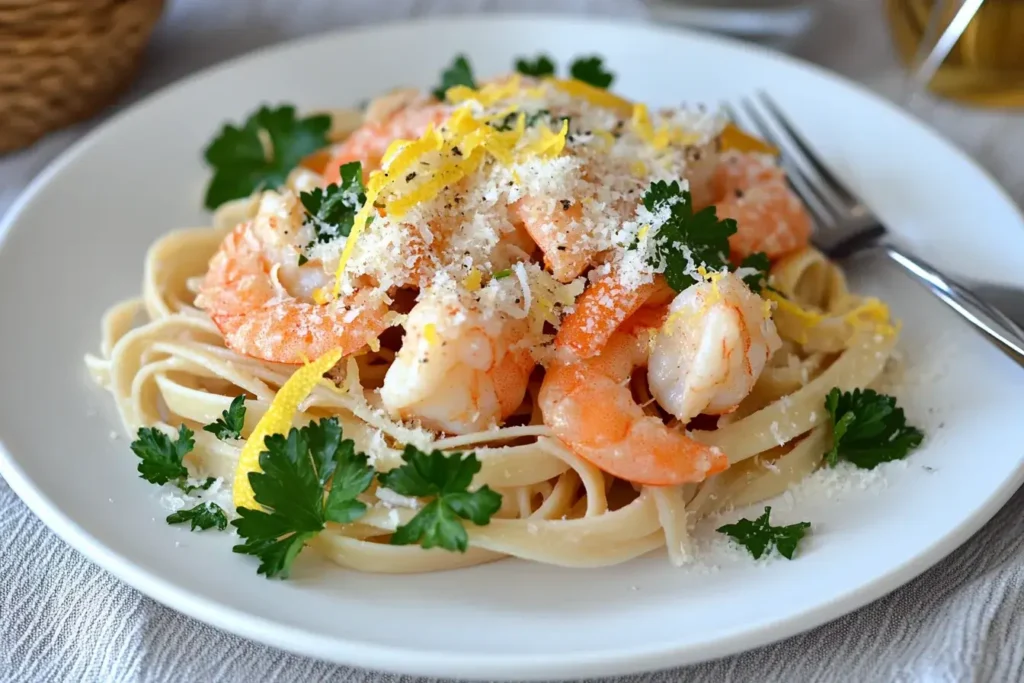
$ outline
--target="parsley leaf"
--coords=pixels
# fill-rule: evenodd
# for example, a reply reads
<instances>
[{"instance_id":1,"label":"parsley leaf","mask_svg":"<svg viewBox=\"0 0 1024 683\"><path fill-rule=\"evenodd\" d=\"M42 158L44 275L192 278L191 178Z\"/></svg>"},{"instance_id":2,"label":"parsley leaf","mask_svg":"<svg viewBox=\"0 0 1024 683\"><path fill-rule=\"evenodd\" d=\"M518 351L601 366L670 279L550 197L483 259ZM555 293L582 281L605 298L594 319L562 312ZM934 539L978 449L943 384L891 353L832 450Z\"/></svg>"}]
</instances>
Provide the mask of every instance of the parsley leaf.
<instances>
[{"instance_id":1,"label":"parsley leaf","mask_svg":"<svg viewBox=\"0 0 1024 683\"><path fill-rule=\"evenodd\" d=\"M185 455L192 451L195 443L193 437L194 433L185 425L181 424L176 441L172 441L166 434L156 428L146 427L138 429L137 438L130 444L131 450L142 460L137 467L141 477L154 484L162 484L187 477L189 473L182 463Z\"/></svg>"},{"instance_id":2,"label":"parsley leaf","mask_svg":"<svg viewBox=\"0 0 1024 683\"><path fill-rule=\"evenodd\" d=\"M515 126L519 116L519 111L514 111L504 116L500 121L493 122L489 124L497 130L502 131L512 130ZM550 111L546 109L541 109L537 111L524 116L524 121L525 127L529 128L536 124L539 120L546 117L550 117Z\"/></svg>"},{"instance_id":3,"label":"parsley leaf","mask_svg":"<svg viewBox=\"0 0 1024 683\"><path fill-rule=\"evenodd\" d=\"M262 107L248 117L240 128L227 123L204 151L204 159L215 171L206 191L205 207L212 210L230 200L248 196L259 189L279 187L284 184L288 174L303 158L329 144L326 136L331 124L330 115L319 115L297 119L294 106L284 105L276 108Z\"/></svg>"},{"instance_id":4,"label":"parsley leaf","mask_svg":"<svg viewBox=\"0 0 1024 683\"><path fill-rule=\"evenodd\" d=\"M233 439L240 439L246 410L244 406L245 396L239 395L233 399L228 409L222 412L222 416L214 422L203 427L203 430L212 433L220 440Z\"/></svg>"},{"instance_id":5,"label":"parsley leaf","mask_svg":"<svg viewBox=\"0 0 1024 683\"><path fill-rule=\"evenodd\" d=\"M486 486L472 492L467 490L475 474L482 468L474 454L453 453L446 455L436 450L428 454L408 444L402 454L405 465L377 476L381 485L402 495L433 498L410 522L397 528L390 542L396 545L419 544L424 548L440 547L452 551L465 552L468 546L468 535L460 518L481 526L486 525L501 506L501 495Z\"/></svg>"},{"instance_id":6,"label":"parsley leaf","mask_svg":"<svg viewBox=\"0 0 1024 683\"><path fill-rule=\"evenodd\" d=\"M757 560L774 546L783 557L791 560L800 541L811 526L807 521L785 526L774 526L769 523L771 506L766 506L763 515L752 521L744 518L735 523L719 527L717 531L730 536L749 551Z\"/></svg>"},{"instance_id":7,"label":"parsley leaf","mask_svg":"<svg viewBox=\"0 0 1024 683\"><path fill-rule=\"evenodd\" d=\"M266 450L260 454L261 471L248 474L257 501L264 509L238 508L240 518L231 522L245 542L232 548L235 552L257 556L260 560L258 574L287 577L295 558L307 542L323 530L326 522L350 522L365 514L366 506L355 498L369 487L374 473L365 454L356 452L352 440L342 440L342 429L336 418L328 418L299 429L292 428L286 437L280 434L266 436L265 443ZM324 496L328 483L332 484L330 492Z\"/></svg>"},{"instance_id":8,"label":"parsley leaf","mask_svg":"<svg viewBox=\"0 0 1024 683\"><path fill-rule=\"evenodd\" d=\"M532 60L525 58L518 58L515 62L515 67L518 72L524 75L538 77L551 76L555 74L555 64L546 54L541 54Z\"/></svg>"},{"instance_id":9,"label":"parsley leaf","mask_svg":"<svg viewBox=\"0 0 1024 683\"><path fill-rule=\"evenodd\" d=\"M307 213L305 223L313 225L317 241L323 243L330 242L341 236L348 237L352 228L355 216L366 201L365 188L363 184L361 162L355 161L340 166L340 184L332 184L323 189L316 188L310 192L300 192L300 200Z\"/></svg>"},{"instance_id":10,"label":"parsley leaf","mask_svg":"<svg viewBox=\"0 0 1024 683\"><path fill-rule=\"evenodd\" d=\"M670 215L656 234L651 255L651 265L657 267L664 262L664 274L668 284L679 293L696 282L690 273L698 266L703 265L710 270L721 270L728 267L729 242L728 237L736 232L736 223L731 219L718 220L714 206L710 206L694 214L690 191L681 191L678 182L657 181L651 184L642 200L645 207L654 214L668 208Z\"/></svg>"},{"instance_id":11,"label":"parsley leaf","mask_svg":"<svg viewBox=\"0 0 1024 683\"><path fill-rule=\"evenodd\" d=\"M175 524L189 522L191 532L197 529L206 530L215 527L219 530L224 530L227 525L227 518L223 509L214 502L206 502L187 509L183 509L169 515L166 519L167 524Z\"/></svg>"},{"instance_id":12,"label":"parsley leaf","mask_svg":"<svg viewBox=\"0 0 1024 683\"><path fill-rule=\"evenodd\" d=\"M907 425L903 409L896 407L896 398L867 389L856 389L851 392L842 392L837 388L833 388L826 397L826 404L833 426L833 447L824 455L828 465L835 466L840 459L848 460L858 467L871 470L881 463L901 459L921 444L924 434L919 429Z\"/></svg>"},{"instance_id":13,"label":"parsley leaf","mask_svg":"<svg viewBox=\"0 0 1024 683\"><path fill-rule=\"evenodd\" d=\"M512 275L512 269L503 269L498 271L494 272L493 279L498 280L506 278Z\"/></svg>"},{"instance_id":14,"label":"parsley leaf","mask_svg":"<svg viewBox=\"0 0 1024 683\"><path fill-rule=\"evenodd\" d=\"M601 57L597 56L582 57L573 61L570 67L570 73L573 78L599 88L607 89L614 80L614 74L604 69L603 61Z\"/></svg>"},{"instance_id":15,"label":"parsley leaf","mask_svg":"<svg viewBox=\"0 0 1024 683\"><path fill-rule=\"evenodd\" d=\"M763 252L758 252L745 257L739 266L742 268L751 268L759 271L748 275L743 278L744 283L755 293L760 293L767 285L768 274L770 269L770 262L768 256Z\"/></svg>"},{"instance_id":16,"label":"parsley leaf","mask_svg":"<svg viewBox=\"0 0 1024 683\"><path fill-rule=\"evenodd\" d=\"M459 54L455 58L452 64L442 72L441 81L440 85L432 91L434 96L439 100L443 101L445 98L445 94L449 88L459 85L466 86L470 88L476 88L476 84L474 78L471 67L465 55Z\"/></svg>"},{"instance_id":17,"label":"parsley leaf","mask_svg":"<svg viewBox=\"0 0 1024 683\"><path fill-rule=\"evenodd\" d=\"M207 477L205 481L201 484L196 485L180 484L179 485L182 491L187 494L200 490L208 490L217 479L213 477Z\"/></svg>"}]
</instances>

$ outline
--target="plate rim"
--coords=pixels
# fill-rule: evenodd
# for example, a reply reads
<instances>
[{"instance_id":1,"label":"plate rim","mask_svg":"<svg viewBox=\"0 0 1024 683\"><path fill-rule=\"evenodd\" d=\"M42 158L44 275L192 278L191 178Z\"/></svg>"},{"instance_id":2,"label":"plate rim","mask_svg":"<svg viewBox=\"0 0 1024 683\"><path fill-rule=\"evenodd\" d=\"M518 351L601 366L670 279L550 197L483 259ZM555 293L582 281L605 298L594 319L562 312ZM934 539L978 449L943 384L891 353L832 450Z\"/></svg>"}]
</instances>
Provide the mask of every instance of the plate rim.
<instances>
[{"instance_id":1,"label":"plate rim","mask_svg":"<svg viewBox=\"0 0 1024 683\"><path fill-rule=\"evenodd\" d=\"M690 665L744 652L792 637L846 615L910 582L965 543L1004 506L1024 481L1024 454L1014 471L993 492L982 505L918 554L895 567L873 582L848 591L803 612L762 624L756 628L697 643L598 651L575 651L566 655L480 655L396 647L323 635L237 610L231 606L208 600L136 565L129 557L109 548L71 518L27 476L0 437L0 474L22 501L51 531L94 563L137 590L169 608L227 632L274 648L340 665L415 675L512 680L624 675ZM96 125L46 164L11 204L0 222L0 249L4 248L26 206L61 172L134 112L159 103L190 83L233 68L258 56L301 49L305 45L345 40L351 36L435 25L468 24L492 31L504 21L555 22L579 26L615 28L623 25L679 39L727 46L761 59L779 62L837 82L882 106L888 115L905 119L978 174L1013 210L1023 228L1024 213L1002 184L961 148L919 118L861 84L817 64L758 45L679 27L653 24L646 17L588 17L565 13L543 14L506 12L456 16L438 15L328 30L260 47L188 74L149 92Z\"/></svg>"}]
</instances>

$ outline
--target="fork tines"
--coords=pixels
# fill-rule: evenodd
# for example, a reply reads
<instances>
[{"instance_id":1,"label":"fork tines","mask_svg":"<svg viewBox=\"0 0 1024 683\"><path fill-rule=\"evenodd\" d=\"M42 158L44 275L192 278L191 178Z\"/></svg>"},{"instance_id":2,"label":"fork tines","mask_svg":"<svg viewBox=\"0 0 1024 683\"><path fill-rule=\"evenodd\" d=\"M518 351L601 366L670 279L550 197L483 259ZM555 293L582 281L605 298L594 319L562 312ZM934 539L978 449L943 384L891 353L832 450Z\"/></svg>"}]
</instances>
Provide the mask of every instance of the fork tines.
<instances>
[{"instance_id":1,"label":"fork tines","mask_svg":"<svg viewBox=\"0 0 1024 683\"><path fill-rule=\"evenodd\" d=\"M884 233L884 228L862 201L838 179L782 110L767 93L760 91L753 97L741 98L737 105L723 104L722 109L736 124L753 132L777 148L781 154L780 162L788 177L790 184L806 205L817 226L814 238L815 245L831 256L838 257L850 252L867 241L874 241Z\"/></svg>"}]
</instances>

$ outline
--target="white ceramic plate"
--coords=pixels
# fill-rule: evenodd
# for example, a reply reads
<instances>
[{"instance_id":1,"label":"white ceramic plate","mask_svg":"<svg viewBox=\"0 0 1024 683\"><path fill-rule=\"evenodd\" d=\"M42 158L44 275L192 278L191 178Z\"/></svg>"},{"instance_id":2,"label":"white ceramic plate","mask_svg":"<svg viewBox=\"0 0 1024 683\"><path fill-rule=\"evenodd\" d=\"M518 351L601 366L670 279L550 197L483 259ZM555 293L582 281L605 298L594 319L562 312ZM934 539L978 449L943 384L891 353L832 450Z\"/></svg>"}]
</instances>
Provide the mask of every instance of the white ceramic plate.
<instances>
[{"instance_id":1,"label":"white ceramic plate","mask_svg":"<svg viewBox=\"0 0 1024 683\"><path fill-rule=\"evenodd\" d=\"M928 442L904 467L890 468L886 486L844 493L833 502L812 495L779 519L814 521L815 529L795 562L728 561L716 572L672 568L660 554L603 570L580 571L509 561L467 570L421 576L377 576L345 572L304 556L293 579L283 583L256 576L253 560L230 553L231 538L223 534L194 534L166 525L152 486L139 479L128 447L108 396L89 384L81 357L97 347L100 315L114 301L138 293L145 248L171 228L207 222L200 206L205 179L199 151L225 119L238 120L261 102L292 102L305 109L357 102L398 84L430 85L457 50L467 52L480 75L508 69L514 55L548 51L563 61L583 53L602 53L618 76L617 91L655 104L726 98L766 87L796 119L842 176L922 255L958 272L1024 285L1022 218L1007 197L965 156L888 104L817 68L740 44L647 26L563 19L438 20L329 35L257 53L187 79L112 119L65 154L38 178L7 218L0 260L0 438L0 472L49 527L105 568L165 604L224 629L295 652L366 667L424 674L485 678L551 678L620 673L695 662L768 643L833 619L899 586L946 555L991 517L1021 482L1024 423L1018 414L1024 375L908 280L881 264L857 264L854 283L886 298L904 321L904 348L914 382L907 388L909 417L930 430Z\"/></svg>"}]
</instances>

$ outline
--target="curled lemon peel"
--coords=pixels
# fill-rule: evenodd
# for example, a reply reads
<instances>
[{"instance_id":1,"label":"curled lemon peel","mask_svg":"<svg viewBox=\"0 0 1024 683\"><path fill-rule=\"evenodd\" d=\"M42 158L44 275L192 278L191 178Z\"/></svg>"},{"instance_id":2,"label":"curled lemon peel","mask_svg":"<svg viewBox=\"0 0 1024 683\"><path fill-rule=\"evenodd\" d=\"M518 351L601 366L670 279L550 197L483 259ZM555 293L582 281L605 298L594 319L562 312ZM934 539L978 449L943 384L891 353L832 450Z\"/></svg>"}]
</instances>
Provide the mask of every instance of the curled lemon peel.
<instances>
[{"instance_id":1,"label":"curled lemon peel","mask_svg":"<svg viewBox=\"0 0 1024 683\"><path fill-rule=\"evenodd\" d=\"M264 442L267 436L286 432L291 428L300 404L306 399L322 378L323 374L339 362L342 356L341 348L326 353L316 360L297 369L277 391L270 406L246 441L236 466L233 488L233 501L236 508L260 509L249 480L249 474L261 471L259 457L265 446Z\"/></svg>"},{"instance_id":2,"label":"curled lemon peel","mask_svg":"<svg viewBox=\"0 0 1024 683\"><path fill-rule=\"evenodd\" d=\"M751 135L742 130L732 123L728 123L721 132L720 137L721 147L723 151L733 150L741 152L752 152L779 156L779 150L765 141Z\"/></svg>"}]
</instances>

